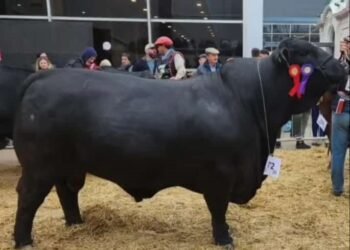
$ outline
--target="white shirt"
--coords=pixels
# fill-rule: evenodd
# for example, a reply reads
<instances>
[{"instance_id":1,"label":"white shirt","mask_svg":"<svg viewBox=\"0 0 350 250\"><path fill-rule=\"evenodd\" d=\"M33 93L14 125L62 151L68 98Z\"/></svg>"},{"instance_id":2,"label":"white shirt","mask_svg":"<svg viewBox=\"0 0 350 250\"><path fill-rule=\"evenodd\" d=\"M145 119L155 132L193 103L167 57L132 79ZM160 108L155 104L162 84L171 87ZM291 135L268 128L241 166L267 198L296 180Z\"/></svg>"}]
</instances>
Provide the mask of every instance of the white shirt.
<instances>
[{"instance_id":1,"label":"white shirt","mask_svg":"<svg viewBox=\"0 0 350 250\"><path fill-rule=\"evenodd\" d=\"M175 77L173 77L177 80L179 80L185 77L186 75L185 61L183 57L178 53L176 53L174 57L174 63L177 73Z\"/></svg>"}]
</instances>

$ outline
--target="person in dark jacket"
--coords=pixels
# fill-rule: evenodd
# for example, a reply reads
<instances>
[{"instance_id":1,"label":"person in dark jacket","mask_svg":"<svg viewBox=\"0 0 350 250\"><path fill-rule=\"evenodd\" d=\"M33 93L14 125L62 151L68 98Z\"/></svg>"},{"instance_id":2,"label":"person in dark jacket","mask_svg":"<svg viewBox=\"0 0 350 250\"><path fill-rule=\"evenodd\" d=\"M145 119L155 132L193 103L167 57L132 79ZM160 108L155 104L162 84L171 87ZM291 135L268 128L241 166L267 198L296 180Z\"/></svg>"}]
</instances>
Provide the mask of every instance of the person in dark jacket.
<instances>
[{"instance_id":1,"label":"person in dark jacket","mask_svg":"<svg viewBox=\"0 0 350 250\"><path fill-rule=\"evenodd\" d=\"M202 65L198 67L196 75L203 75L214 72L218 72L221 70L222 66L218 61L219 59L219 50L218 50L214 48L206 48L205 52L207 57L207 58L206 62Z\"/></svg>"},{"instance_id":2,"label":"person in dark jacket","mask_svg":"<svg viewBox=\"0 0 350 250\"><path fill-rule=\"evenodd\" d=\"M145 56L141 59L136 62L133 67L133 72L148 71L153 75L155 74L157 65L156 62L155 58L157 57L157 52L155 47L154 44L150 43L145 46Z\"/></svg>"},{"instance_id":3,"label":"person in dark jacket","mask_svg":"<svg viewBox=\"0 0 350 250\"><path fill-rule=\"evenodd\" d=\"M131 56L129 53L124 53L126 52L122 53L121 58L121 66L117 69L121 71L125 71L132 72L133 70L133 68Z\"/></svg>"},{"instance_id":4,"label":"person in dark jacket","mask_svg":"<svg viewBox=\"0 0 350 250\"><path fill-rule=\"evenodd\" d=\"M81 57L78 58L69 62L66 66L66 67L79 68L83 68L91 70L95 70L99 68L98 67L95 62L97 57L97 53L95 49L91 47L89 47L85 49L82 54Z\"/></svg>"}]
</instances>

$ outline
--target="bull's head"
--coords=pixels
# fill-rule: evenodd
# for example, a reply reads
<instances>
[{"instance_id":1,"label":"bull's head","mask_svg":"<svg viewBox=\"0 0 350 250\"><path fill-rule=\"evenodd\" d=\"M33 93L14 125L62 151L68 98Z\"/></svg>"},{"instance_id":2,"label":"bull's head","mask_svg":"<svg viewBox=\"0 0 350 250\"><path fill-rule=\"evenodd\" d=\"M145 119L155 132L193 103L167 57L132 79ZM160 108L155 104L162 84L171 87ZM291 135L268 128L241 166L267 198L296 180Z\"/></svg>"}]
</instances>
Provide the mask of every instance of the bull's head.
<instances>
[{"instance_id":1,"label":"bull's head","mask_svg":"<svg viewBox=\"0 0 350 250\"><path fill-rule=\"evenodd\" d=\"M295 109L293 113L298 113L304 111L312 105L310 104L317 102L318 98L328 89L337 87L337 85L344 85L346 82L346 72L343 66L330 54L306 41L294 39L286 39L280 43L278 47L272 56L274 61L282 67L288 68L292 65L298 65L301 67L306 64L311 64L314 68L314 72L310 77L308 85L307 85L304 98L300 99L293 99L298 103L295 103L294 108Z\"/></svg>"}]
</instances>

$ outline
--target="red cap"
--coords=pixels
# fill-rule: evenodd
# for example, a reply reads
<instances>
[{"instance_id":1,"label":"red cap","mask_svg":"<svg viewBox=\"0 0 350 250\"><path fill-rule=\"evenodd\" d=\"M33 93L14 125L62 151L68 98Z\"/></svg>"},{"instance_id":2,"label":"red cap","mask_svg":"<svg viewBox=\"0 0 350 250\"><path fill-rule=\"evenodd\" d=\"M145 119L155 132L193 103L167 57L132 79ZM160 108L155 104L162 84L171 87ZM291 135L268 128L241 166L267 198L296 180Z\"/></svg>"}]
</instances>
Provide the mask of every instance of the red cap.
<instances>
[{"instance_id":1,"label":"red cap","mask_svg":"<svg viewBox=\"0 0 350 250\"><path fill-rule=\"evenodd\" d=\"M173 46L173 42L169 37L165 36L162 36L158 38L155 42L155 46L158 46L163 45L167 47L171 47Z\"/></svg>"}]
</instances>

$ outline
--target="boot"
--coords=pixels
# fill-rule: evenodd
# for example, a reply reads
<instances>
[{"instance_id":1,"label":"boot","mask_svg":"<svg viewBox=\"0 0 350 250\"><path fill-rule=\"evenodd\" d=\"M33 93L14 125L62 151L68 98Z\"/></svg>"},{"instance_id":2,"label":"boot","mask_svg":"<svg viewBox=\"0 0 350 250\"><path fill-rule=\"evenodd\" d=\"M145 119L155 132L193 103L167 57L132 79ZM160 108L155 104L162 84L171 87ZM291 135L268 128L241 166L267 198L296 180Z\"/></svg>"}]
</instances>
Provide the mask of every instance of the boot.
<instances>
[{"instance_id":1,"label":"boot","mask_svg":"<svg viewBox=\"0 0 350 250\"><path fill-rule=\"evenodd\" d=\"M303 140L300 140L296 142L296 149L309 149L312 147L306 144L305 143Z\"/></svg>"}]
</instances>

